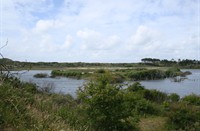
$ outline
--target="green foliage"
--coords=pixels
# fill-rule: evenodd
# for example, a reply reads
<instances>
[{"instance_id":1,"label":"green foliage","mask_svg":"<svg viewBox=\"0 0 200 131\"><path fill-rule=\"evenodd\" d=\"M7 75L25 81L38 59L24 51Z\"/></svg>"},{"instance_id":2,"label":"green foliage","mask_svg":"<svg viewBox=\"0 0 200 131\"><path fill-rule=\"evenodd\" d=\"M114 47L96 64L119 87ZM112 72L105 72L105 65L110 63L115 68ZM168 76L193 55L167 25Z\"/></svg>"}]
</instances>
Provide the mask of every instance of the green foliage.
<instances>
[{"instance_id":1,"label":"green foliage","mask_svg":"<svg viewBox=\"0 0 200 131\"><path fill-rule=\"evenodd\" d=\"M191 104L195 105L200 106L200 96L193 94L192 95L184 96L186 97L182 98L182 101L189 102L187 103Z\"/></svg>"},{"instance_id":2,"label":"green foliage","mask_svg":"<svg viewBox=\"0 0 200 131\"><path fill-rule=\"evenodd\" d=\"M68 124L72 127L77 130L83 131L88 129L89 125L87 120L86 122L87 117L85 112L84 109L80 108L82 107L82 105L77 103L74 99L69 97L69 96L66 97L57 99L56 102L59 106L60 107L57 112L57 114L65 120L67 124Z\"/></svg>"},{"instance_id":3,"label":"green foliage","mask_svg":"<svg viewBox=\"0 0 200 131\"><path fill-rule=\"evenodd\" d=\"M35 74L34 77L39 78L46 78L48 75L45 73L37 73L39 74Z\"/></svg>"},{"instance_id":4,"label":"green foliage","mask_svg":"<svg viewBox=\"0 0 200 131\"><path fill-rule=\"evenodd\" d=\"M196 131L200 129L200 107L193 106L186 103L173 103L175 104L171 104L169 108L170 108L170 111L166 114L169 118L168 123L168 127L171 131L173 129L177 130L181 130L192 131L190 130Z\"/></svg>"},{"instance_id":5,"label":"green foliage","mask_svg":"<svg viewBox=\"0 0 200 131\"><path fill-rule=\"evenodd\" d=\"M117 74L113 74L110 76L110 80L112 81L109 81L113 84L120 83L124 82L125 78L123 75Z\"/></svg>"},{"instance_id":6,"label":"green foliage","mask_svg":"<svg viewBox=\"0 0 200 131\"><path fill-rule=\"evenodd\" d=\"M145 90L143 96L146 100L150 100L150 101L158 103L162 103L168 99L167 94L156 90Z\"/></svg>"},{"instance_id":7,"label":"green foliage","mask_svg":"<svg viewBox=\"0 0 200 131\"><path fill-rule=\"evenodd\" d=\"M58 70L53 70L51 73L52 76L59 76L70 77L80 79L82 75L82 72L78 71L69 71L71 70L67 71L68 70L64 71Z\"/></svg>"},{"instance_id":8,"label":"green foliage","mask_svg":"<svg viewBox=\"0 0 200 131\"><path fill-rule=\"evenodd\" d=\"M138 82L136 82L125 89L120 88L120 86L113 82L114 74L106 72L98 74L99 78L95 81L90 82L78 91L76 99L69 95L53 94L45 93L38 91L34 85L20 82L17 78L12 78L0 79L5 81L0 81L0 130L4 130L8 129L15 130L71 130L69 129L82 131L87 130L91 131L96 130L104 131L111 130L134 130L138 131L138 122L144 118L158 117L163 116L168 120L167 124L168 130L192 130L196 131L200 130L200 97L196 95L190 95L179 100L180 98L177 94L173 93L169 95L156 90L150 90L146 89ZM145 70L137 70L141 72Z\"/></svg>"},{"instance_id":9,"label":"green foliage","mask_svg":"<svg viewBox=\"0 0 200 131\"><path fill-rule=\"evenodd\" d=\"M176 76L181 72L179 68L173 67L171 68L169 68L165 73L167 78L168 77L175 77Z\"/></svg>"},{"instance_id":10,"label":"green foliage","mask_svg":"<svg viewBox=\"0 0 200 131\"><path fill-rule=\"evenodd\" d=\"M150 101L146 99L144 99L145 97L144 93L147 91L152 91L147 89L146 89L138 82L133 83L135 84L130 85L127 89L128 93L126 93L126 97L129 97L126 100L127 106L128 104L127 108L132 109L130 110L136 114L143 116L148 115L154 115L160 113L160 111L158 107L157 107L155 103L153 103ZM154 94L153 95L157 95L156 93ZM155 96L153 96L155 97L157 96Z\"/></svg>"},{"instance_id":11,"label":"green foliage","mask_svg":"<svg viewBox=\"0 0 200 131\"><path fill-rule=\"evenodd\" d=\"M160 113L160 111L158 107L157 108L156 104L153 103L144 99L139 99L141 100L138 100L135 106L134 111L138 114L142 116L151 115L156 115Z\"/></svg>"},{"instance_id":12,"label":"green foliage","mask_svg":"<svg viewBox=\"0 0 200 131\"><path fill-rule=\"evenodd\" d=\"M69 130L68 126L67 125L64 120L63 120L55 113L60 109L59 104L57 104L57 101L62 101L57 95L56 97L56 101L53 101L51 94L48 94L37 91L36 86L28 83L21 83L18 79L14 78L7 78L3 80L5 81L0 81L1 84L0 87L0 100L1 98L0 105L0 130L54 130L59 130L64 129ZM0 80L4 78L0 77L1 78Z\"/></svg>"},{"instance_id":13,"label":"green foliage","mask_svg":"<svg viewBox=\"0 0 200 131\"><path fill-rule=\"evenodd\" d=\"M107 72L103 69L99 69L98 68L97 73L104 73Z\"/></svg>"},{"instance_id":14,"label":"green foliage","mask_svg":"<svg viewBox=\"0 0 200 131\"><path fill-rule=\"evenodd\" d=\"M26 106L31 105L33 102L34 104L34 99L32 93L35 93L36 90L34 86L29 85L28 88L21 83L21 84L16 80L11 78L10 79L3 82L4 83L0 85L0 100L1 98L0 105L0 127L3 128L8 127L6 126L12 127L16 129L20 129L23 130L28 129L32 129L34 125L32 124L35 122L29 114L27 110ZM16 86L13 86L13 83L17 83L20 85Z\"/></svg>"},{"instance_id":15,"label":"green foliage","mask_svg":"<svg viewBox=\"0 0 200 131\"><path fill-rule=\"evenodd\" d=\"M104 75L103 75L95 82L91 82L87 85L86 85L82 91L81 88L78 92L78 98L83 102L86 113L88 115L88 119L91 127L95 130L130 130L136 128L131 122L133 122L133 118L130 113L125 111L124 100L124 95L122 91L116 86L110 84L110 80L108 76Z\"/></svg>"},{"instance_id":16,"label":"green foliage","mask_svg":"<svg viewBox=\"0 0 200 131\"><path fill-rule=\"evenodd\" d=\"M144 90L144 86L143 86L138 82L133 83L135 84L130 85L127 89L128 91L133 92L137 91Z\"/></svg>"},{"instance_id":17,"label":"green foliage","mask_svg":"<svg viewBox=\"0 0 200 131\"><path fill-rule=\"evenodd\" d=\"M180 96L179 95L175 93L171 93L168 97L170 102L178 102L180 100Z\"/></svg>"},{"instance_id":18,"label":"green foliage","mask_svg":"<svg viewBox=\"0 0 200 131\"><path fill-rule=\"evenodd\" d=\"M137 71L129 72L127 75L128 77L134 80L151 80L165 78L165 75L163 71L154 69L150 69L152 70L147 70Z\"/></svg>"}]
</instances>

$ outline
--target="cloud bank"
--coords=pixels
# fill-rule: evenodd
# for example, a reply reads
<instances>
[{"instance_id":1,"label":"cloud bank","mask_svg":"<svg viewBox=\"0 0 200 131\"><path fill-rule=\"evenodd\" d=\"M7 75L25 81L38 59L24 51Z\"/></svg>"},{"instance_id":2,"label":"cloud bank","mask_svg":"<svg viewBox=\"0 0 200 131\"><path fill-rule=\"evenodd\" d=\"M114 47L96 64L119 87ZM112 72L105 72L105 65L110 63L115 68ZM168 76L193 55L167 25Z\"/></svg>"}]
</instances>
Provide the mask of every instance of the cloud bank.
<instances>
[{"instance_id":1,"label":"cloud bank","mask_svg":"<svg viewBox=\"0 0 200 131\"><path fill-rule=\"evenodd\" d=\"M0 9L1 46L8 40L9 42L7 47L1 50L5 57L8 57L15 60L40 61L51 61L74 62L80 61L83 62L136 62L145 57L153 57L162 59L166 58L169 59L173 58L178 59L200 59L200 12L200 1L196 0L128 0L124 1L120 0L101 0L97 1L91 0L10 0L0 0Z\"/></svg>"}]
</instances>

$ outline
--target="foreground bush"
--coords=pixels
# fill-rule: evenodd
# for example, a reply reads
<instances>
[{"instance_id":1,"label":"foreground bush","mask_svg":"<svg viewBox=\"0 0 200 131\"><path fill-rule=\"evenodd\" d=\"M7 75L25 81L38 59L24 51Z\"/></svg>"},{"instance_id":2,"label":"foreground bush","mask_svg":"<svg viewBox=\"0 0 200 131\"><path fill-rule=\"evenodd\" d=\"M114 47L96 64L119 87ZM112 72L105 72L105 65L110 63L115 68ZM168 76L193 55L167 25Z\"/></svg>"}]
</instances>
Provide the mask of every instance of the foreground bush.
<instances>
[{"instance_id":1,"label":"foreground bush","mask_svg":"<svg viewBox=\"0 0 200 131\"><path fill-rule=\"evenodd\" d=\"M174 103L169 106L170 111L167 114L167 115L169 118L168 122L168 126L169 130L178 130L195 131L199 131L200 129L200 107L195 106L191 105L189 105L186 103Z\"/></svg>"},{"instance_id":2,"label":"foreground bush","mask_svg":"<svg viewBox=\"0 0 200 131\"><path fill-rule=\"evenodd\" d=\"M0 77L0 126L0 130L4 131L10 130L17 131L40 130L70 130L68 123L57 114L57 113L60 109L60 105L58 104L61 104L65 102L65 100L69 100L69 98L68 97L63 100L63 98L59 95L54 95L45 93L42 92L37 90L36 86L28 83L23 83L18 80L19 79L13 78L4 78ZM5 81L1 81L2 79ZM55 99L53 99L54 97L55 96Z\"/></svg>"},{"instance_id":3,"label":"foreground bush","mask_svg":"<svg viewBox=\"0 0 200 131\"><path fill-rule=\"evenodd\" d=\"M180 100L180 96L179 95L175 93L171 93L168 97L170 102L178 102Z\"/></svg>"},{"instance_id":4,"label":"foreground bush","mask_svg":"<svg viewBox=\"0 0 200 131\"><path fill-rule=\"evenodd\" d=\"M110 80L108 76L104 75L95 82L91 82L82 89L81 88L78 92L78 97L81 101L88 117L89 123L90 126L95 130L104 131L111 130L132 130L137 129L135 125L134 117L132 115L131 117L131 112L126 112L126 107L124 103L124 95L122 91L116 86L111 85L109 80Z\"/></svg>"},{"instance_id":5,"label":"foreground bush","mask_svg":"<svg viewBox=\"0 0 200 131\"><path fill-rule=\"evenodd\" d=\"M0 86L0 130L2 129L6 129L7 127L15 129L19 129L23 130L32 129L34 125L35 121L28 112L26 107L31 104L34 103L34 99L32 93L33 95L36 91L36 89L33 85L27 84L23 84L18 82L20 81L13 79L10 78L2 83ZM17 84L16 85L16 86L13 85Z\"/></svg>"},{"instance_id":6,"label":"foreground bush","mask_svg":"<svg viewBox=\"0 0 200 131\"><path fill-rule=\"evenodd\" d=\"M167 100L168 100L168 98L167 94L156 90L144 90L144 94L143 94L145 99L150 101L155 102L160 104Z\"/></svg>"},{"instance_id":7,"label":"foreground bush","mask_svg":"<svg viewBox=\"0 0 200 131\"><path fill-rule=\"evenodd\" d=\"M192 95L184 96L186 97L182 98L182 101L189 102L187 103L191 104L195 105L200 106L200 96L193 94Z\"/></svg>"}]
</instances>

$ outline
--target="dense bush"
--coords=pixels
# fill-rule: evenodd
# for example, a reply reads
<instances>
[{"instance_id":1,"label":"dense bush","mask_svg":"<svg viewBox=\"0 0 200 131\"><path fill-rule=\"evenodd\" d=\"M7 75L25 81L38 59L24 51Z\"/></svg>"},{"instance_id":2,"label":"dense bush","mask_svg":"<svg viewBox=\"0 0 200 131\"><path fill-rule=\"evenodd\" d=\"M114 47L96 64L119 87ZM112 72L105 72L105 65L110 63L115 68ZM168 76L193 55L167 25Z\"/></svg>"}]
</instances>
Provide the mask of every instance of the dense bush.
<instances>
[{"instance_id":1,"label":"dense bush","mask_svg":"<svg viewBox=\"0 0 200 131\"><path fill-rule=\"evenodd\" d=\"M144 90L144 86L143 86L138 82L133 83L135 84L130 85L127 89L128 91L133 92L137 91Z\"/></svg>"},{"instance_id":2,"label":"dense bush","mask_svg":"<svg viewBox=\"0 0 200 131\"><path fill-rule=\"evenodd\" d=\"M170 102L178 102L180 100L180 96L179 95L175 93L171 93L168 97Z\"/></svg>"},{"instance_id":3,"label":"dense bush","mask_svg":"<svg viewBox=\"0 0 200 131\"><path fill-rule=\"evenodd\" d=\"M181 72L179 68L169 68L168 70L164 71L156 69L142 70L138 70L127 73L127 76L132 79L135 80L149 80L160 79L168 77L174 77L180 75L188 74L188 72L184 73Z\"/></svg>"},{"instance_id":4,"label":"dense bush","mask_svg":"<svg viewBox=\"0 0 200 131\"><path fill-rule=\"evenodd\" d=\"M104 73L107 72L103 69L99 69L95 72L100 73Z\"/></svg>"},{"instance_id":5,"label":"dense bush","mask_svg":"<svg viewBox=\"0 0 200 131\"><path fill-rule=\"evenodd\" d=\"M6 128L6 127L10 127L15 129L19 129L23 130L32 129L34 125L35 121L30 115L28 112L26 107L34 102L33 94L36 93L36 88L32 85L30 84L26 85L22 83L21 83L16 79L10 78L3 82L0 86L0 130ZM13 86L17 83L19 85L15 86Z\"/></svg>"},{"instance_id":6,"label":"dense bush","mask_svg":"<svg viewBox=\"0 0 200 131\"><path fill-rule=\"evenodd\" d=\"M153 101L151 102L161 103L168 100L167 94L156 90L144 90L144 91L143 97L147 100Z\"/></svg>"},{"instance_id":7,"label":"dense bush","mask_svg":"<svg viewBox=\"0 0 200 131\"><path fill-rule=\"evenodd\" d=\"M165 72L166 77L175 77L176 76L181 72L179 68L173 67L171 68L170 68L167 70Z\"/></svg>"},{"instance_id":8,"label":"dense bush","mask_svg":"<svg viewBox=\"0 0 200 131\"><path fill-rule=\"evenodd\" d=\"M187 103L191 104L195 105L200 106L200 96L193 94L192 95L184 96L186 97L182 98L182 101L189 102Z\"/></svg>"},{"instance_id":9,"label":"dense bush","mask_svg":"<svg viewBox=\"0 0 200 131\"><path fill-rule=\"evenodd\" d=\"M155 115L159 113L160 113L160 111L158 107L153 103L144 99L141 99L137 101L135 106L134 110L136 113L137 114L142 115L140 116L151 115Z\"/></svg>"},{"instance_id":10,"label":"dense bush","mask_svg":"<svg viewBox=\"0 0 200 131\"><path fill-rule=\"evenodd\" d=\"M111 82L110 80L111 84L121 83L124 82L125 78L125 77L119 74L112 74L110 77Z\"/></svg>"},{"instance_id":11,"label":"dense bush","mask_svg":"<svg viewBox=\"0 0 200 131\"><path fill-rule=\"evenodd\" d=\"M87 117L84 109L81 108L82 106L76 102L76 101L72 99L70 101L68 98L64 98L60 100L58 99L56 103L57 103L61 106L60 107L57 112L58 115L64 119L67 124L68 124L73 128L80 131L84 131L90 128L88 123L90 122L86 121Z\"/></svg>"},{"instance_id":12,"label":"dense bush","mask_svg":"<svg viewBox=\"0 0 200 131\"><path fill-rule=\"evenodd\" d=\"M91 82L82 89L81 88L78 92L78 97L82 102L86 111L90 125L94 130L102 130L100 131L106 130L104 131L111 130L131 130L136 129L136 126L132 123L134 123L134 118L135 117L131 116L131 112L126 112L126 107L124 103L124 93L116 86L111 85L110 82L110 78L107 78L109 77L104 75L96 82Z\"/></svg>"},{"instance_id":13,"label":"dense bush","mask_svg":"<svg viewBox=\"0 0 200 131\"><path fill-rule=\"evenodd\" d=\"M173 103L175 104L171 104L169 107L170 110L168 114L167 112L167 117L169 117L168 124L170 130L181 130L192 131L196 131L200 130L200 107L193 106L186 103Z\"/></svg>"},{"instance_id":14,"label":"dense bush","mask_svg":"<svg viewBox=\"0 0 200 131\"><path fill-rule=\"evenodd\" d=\"M130 79L137 80L149 80L158 79L165 78L165 74L164 72L160 70L152 69L153 70L148 70L134 71L128 73L127 75Z\"/></svg>"}]
</instances>

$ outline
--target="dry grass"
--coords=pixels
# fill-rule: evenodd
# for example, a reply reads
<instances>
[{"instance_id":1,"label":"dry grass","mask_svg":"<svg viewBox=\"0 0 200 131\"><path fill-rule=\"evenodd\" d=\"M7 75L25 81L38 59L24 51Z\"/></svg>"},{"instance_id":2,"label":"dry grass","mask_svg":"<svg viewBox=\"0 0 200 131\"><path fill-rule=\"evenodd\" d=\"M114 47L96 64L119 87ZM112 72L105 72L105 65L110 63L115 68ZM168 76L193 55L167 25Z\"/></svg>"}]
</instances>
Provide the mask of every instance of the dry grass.
<instances>
[{"instance_id":1,"label":"dry grass","mask_svg":"<svg viewBox=\"0 0 200 131\"><path fill-rule=\"evenodd\" d=\"M56 112L53 107L55 105L50 105L50 98L44 95L36 95L35 98L35 104L31 106L27 106L28 111L30 115L33 119L37 121L38 124L36 124L41 126L37 127L34 127L39 130L43 129L51 131L53 130L58 131L74 131L74 129L70 129L70 126L60 117L55 114L54 115L54 111ZM51 108L53 110L45 110L45 112L42 108L44 107L40 107L41 102L42 103L44 103L45 107L46 108L50 109Z\"/></svg>"},{"instance_id":2,"label":"dry grass","mask_svg":"<svg viewBox=\"0 0 200 131\"><path fill-rule=\"evenodd\" d=\"M141 118L139 125L140 130L143 131L165 131L165 126L167 119L166 117L150 117L148 118Z\"/></svg>"}]
</instances>

